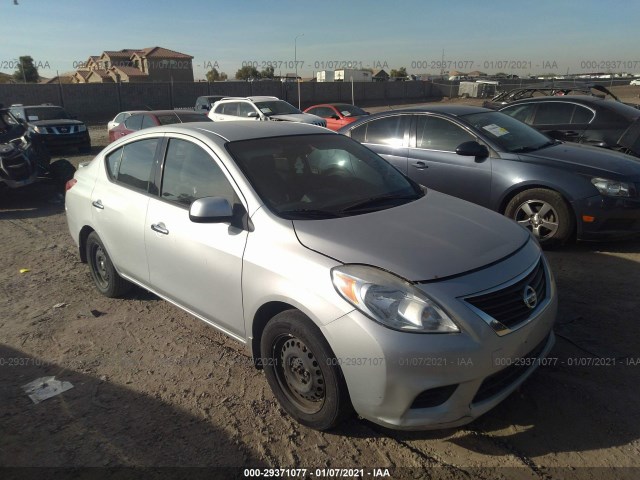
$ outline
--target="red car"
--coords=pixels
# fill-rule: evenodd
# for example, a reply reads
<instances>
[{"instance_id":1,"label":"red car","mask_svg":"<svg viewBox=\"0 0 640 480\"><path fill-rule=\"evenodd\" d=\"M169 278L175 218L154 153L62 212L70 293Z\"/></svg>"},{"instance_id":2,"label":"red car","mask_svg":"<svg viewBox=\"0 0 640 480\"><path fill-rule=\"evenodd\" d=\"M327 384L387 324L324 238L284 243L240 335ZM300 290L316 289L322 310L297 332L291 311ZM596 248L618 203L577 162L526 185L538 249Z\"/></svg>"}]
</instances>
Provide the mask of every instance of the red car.
<instances>
[{"instance_id":1,"label":"red car","mask_svg":"<svg viewBox=\"0 0 640 480\"><path fill-rule=\"evenodd\" d=\"M303 111L307 113L315 115L325 119L327 123L327 128L338 131L337 130L357 120L363 116L369 115L369 113L353 105L340 103L331 103L327 104L321 104L312 106Z\"/></svg>"},{"instance_id":2,"label":"red car","mask_svg":"<svg viewBox=\"0 0 640 480\"><path fill-rule=\"evenodd\" d=\"M146 128L177 123L204 122L209 122L211 121L206 115L192 111L159 110L142 112L130 116L122 123L109 130L109 141L112 142L133 132Z\"/></svg>"}]
</instances>

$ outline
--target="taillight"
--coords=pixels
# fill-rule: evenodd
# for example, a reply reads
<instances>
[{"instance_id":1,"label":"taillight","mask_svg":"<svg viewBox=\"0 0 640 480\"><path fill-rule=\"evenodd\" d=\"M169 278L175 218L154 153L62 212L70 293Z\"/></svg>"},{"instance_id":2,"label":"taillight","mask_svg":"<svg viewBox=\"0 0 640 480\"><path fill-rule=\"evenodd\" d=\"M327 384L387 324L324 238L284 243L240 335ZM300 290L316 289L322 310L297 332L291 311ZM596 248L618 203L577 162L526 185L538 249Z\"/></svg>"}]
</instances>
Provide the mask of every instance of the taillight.
<instances>
[{"instance_id":1,"label":"taillight","mask_svg":"<svg viewBox=\"0 0 640 480\"><path fill-rule=\"evenodd\" d=\"M66 182L65 187L65 192L71 189L77 182L78 181L74 178Z\"/></svg>"}]
</instances>

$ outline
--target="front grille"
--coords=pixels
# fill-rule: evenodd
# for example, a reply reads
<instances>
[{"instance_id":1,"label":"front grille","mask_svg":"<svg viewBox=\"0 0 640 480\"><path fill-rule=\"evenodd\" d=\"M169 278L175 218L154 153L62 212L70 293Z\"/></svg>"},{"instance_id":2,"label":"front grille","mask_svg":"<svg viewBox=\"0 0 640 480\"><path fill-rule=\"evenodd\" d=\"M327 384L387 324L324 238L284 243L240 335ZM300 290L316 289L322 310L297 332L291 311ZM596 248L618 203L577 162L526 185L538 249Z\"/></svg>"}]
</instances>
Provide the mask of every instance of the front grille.
<instances>
[{"instance_id":1,"label":"front grille","mask_svg":"<svg viewBox=\"0 0 640 480\"><path fill-rule=\"evenodd\" d=\"M485 378L473 399L471 403L478 403L490 398L500 393L519 380L531 366L535 365L537 360L547 344L550 336L548 334L534 349L524 356L513 360L513 364L506 368Z\"/></svg>"},{"instance_id":2,"label":"front grille","mask_svg":"<svg viewBox=\"0 0 640 480\"><path fill-rule=\"evenodd\" d=\"M79 129L79 125L66 125L62 126L58 126L48 127L47 128L48 133L52 133L58 135L62 135L78 133Z\"/></svg>"},{"instance_id":3,"label":"front grille","mask_svg":"<svg viewBox=\"0 0 640 480\"><path fill-rule=\"evenodd\" d=\"M465 301L499 322L506 327L510 328L524 321L531 316L545 299L546 295L546 276L541 258L530 273L520 280L501 289L485 294L465 298ZM530 286L535 290L536 301L533 309L525 303L525 290Z\"/></svg>"},{"instance_id":4,"label":"front grille","mask_svg":"<svg viewBox=\"0 0 640 480\"><path fill-rule=\"evenodd\" d=\"M447 401L458 387L458 384L444 386L423 391L415 398L410 408L412 409L429 408L440 405Z\"/></svg>"}]
</instances>

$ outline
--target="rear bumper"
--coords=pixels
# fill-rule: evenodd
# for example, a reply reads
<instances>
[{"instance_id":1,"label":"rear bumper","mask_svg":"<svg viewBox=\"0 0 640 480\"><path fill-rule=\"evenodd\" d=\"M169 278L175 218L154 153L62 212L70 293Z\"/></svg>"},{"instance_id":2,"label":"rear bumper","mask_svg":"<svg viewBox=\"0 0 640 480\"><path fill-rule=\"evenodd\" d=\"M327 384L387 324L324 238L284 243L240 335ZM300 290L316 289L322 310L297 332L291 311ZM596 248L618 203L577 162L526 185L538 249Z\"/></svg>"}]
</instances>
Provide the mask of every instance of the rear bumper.
<instances>
[{"instance_id":1,"label":"rear bumper","mask_svg":"<svg viewBox=\"0 0 640 480\"><path fill-rule=\"evenodd\" d=\"M573 203L577 218L577 238L581 240L600 240L631 237L640 234L640 198L618 198L596 195ZM584 216L594 217L594 221L584 221Z\"/></svg>"}]
</instances>

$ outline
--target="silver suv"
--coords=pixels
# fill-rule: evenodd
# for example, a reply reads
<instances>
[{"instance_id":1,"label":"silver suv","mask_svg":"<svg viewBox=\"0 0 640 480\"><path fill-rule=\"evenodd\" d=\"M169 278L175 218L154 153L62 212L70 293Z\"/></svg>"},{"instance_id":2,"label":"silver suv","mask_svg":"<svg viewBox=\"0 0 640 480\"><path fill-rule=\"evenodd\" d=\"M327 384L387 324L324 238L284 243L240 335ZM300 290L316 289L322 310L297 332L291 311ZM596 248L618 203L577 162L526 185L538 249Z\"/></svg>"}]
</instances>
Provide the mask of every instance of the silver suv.
<instances>
[{"instance_id":1,"label":"silver suv","mask_svg":"<svg viewBox=\"0 0 640 480\"><path fill-rule=\"evenodd\" d=\"M230 97L220 100L213 105L208 115L213 121L261 120L262 121L272 120L277 121L285 121L311 124L326 127L326 121L320 117L302 112L287 102L271 96L259 96L255 97Z\"/></svg>"},{"instance_id":2,"label":"silver suv","mask_svg":"<svg viewBox=\"0 0 640 480\"><path fill-rule=\"evenodd\" d=\"M354 409L361 416L391 428L440 428L466 424L502 401L530 375L552 347L558 296L552 274L539 246L528 231L494 211L418 186L373 152L349 138L315 126L283 122L171 124L139 131L110 144L67 185L66 210L70 233L79 249L80 260L88 263L97 289L108 297L122 296L133 283L157 294L242 343L264 373L275 396L290 416L317 430L331 428Z\"/></svg>"}]
</instances>

